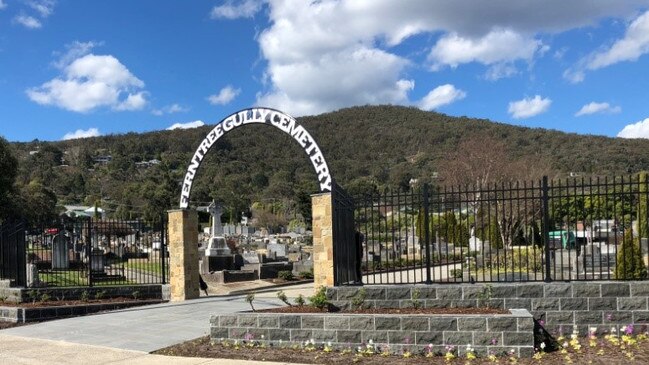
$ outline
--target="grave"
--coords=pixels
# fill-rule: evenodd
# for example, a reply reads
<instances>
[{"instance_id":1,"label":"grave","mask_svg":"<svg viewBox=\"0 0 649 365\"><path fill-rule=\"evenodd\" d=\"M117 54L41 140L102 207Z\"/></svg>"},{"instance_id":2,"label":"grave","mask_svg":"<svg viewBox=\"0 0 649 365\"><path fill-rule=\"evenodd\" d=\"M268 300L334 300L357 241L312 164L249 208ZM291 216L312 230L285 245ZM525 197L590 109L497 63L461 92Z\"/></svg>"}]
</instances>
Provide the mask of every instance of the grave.
<instances>
[{"instance_id":1,"label":"grave","mask_svg":"<svg viewBox=\"0 0 649 365\"><path fill-rule=\"evenodd\" d=\"M67 232L63 231L53 237L52 244L52 269L69 269L69 252L68 254L69 239L67 236Z\"/></svg>"}]
</instances>

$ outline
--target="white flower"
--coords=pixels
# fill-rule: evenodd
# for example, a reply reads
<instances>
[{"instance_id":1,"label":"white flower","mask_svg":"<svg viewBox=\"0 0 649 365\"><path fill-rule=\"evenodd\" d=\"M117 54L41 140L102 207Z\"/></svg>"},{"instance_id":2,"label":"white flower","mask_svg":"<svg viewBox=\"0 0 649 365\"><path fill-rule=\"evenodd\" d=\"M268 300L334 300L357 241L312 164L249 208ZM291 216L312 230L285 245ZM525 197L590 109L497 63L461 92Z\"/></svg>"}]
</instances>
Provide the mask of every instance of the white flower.
<instances>
[{"instance_id":1,"label":"white flower","mask_svg":"<svg viewBox=\"0 0 649 365\"><path fill-rule=\"evenodd\" d=\"M570 345L569 344L566 340L566 342L564 342L562 346L565 348L566 348Z\"/></svg>"},{"instance_id":2,"label":"white flower","mask_svg":"<svg viewBox=\"0 0 649 365\"><path fill-rule=\"evenodd\" d=\"M369 345L373 345L374 343L372 339L369 339L368 343Z\"/></svg>"},{"instance_id":3,"label":"white flower","mask_svg":"<svg viewBox=\"0 0 649 365\"><path fill-rule=\"evenodd\" d=\"M358 346L358 352L362 352L362 347L360 346Z\"/></svg>"},{"instance_id":4,"label":"white flower","mask_svg":"<svg viewBox=\"0 0 649 365\"><path fill-rule=\"evenodd\" d=\"M617 333L617 328L615 327L611 327L611 333L613 334Z\"/></svg>"},{"instance_id":5,"label":"white flower","mask_svg":"<svg viewBox=\"0 0 649 365\"><path fill-rule=\"evenodd\" d=\"M627 328L627 326L622 326L621 328L621 332L626 332Z\"/></svg>"},{"instance_id":6,"label":"white flower","mask_svg":"<svg viewBox=\"0 0 649 365\"><path fill-rule=\"evenodd\" d=\"M327 344L328 347L331 347L332 346L332 342L330 341L328 341Z\"/></svg>"},{"instance_id":7,"label":"white flower","mask_svg":"<svg viewBox=\"0 0 649 365\"><path fill-rule=\"evenodd\" d=\"M266 337L262 334L261 337L262 340Z\"/></svg>"},{"instance_id":8,"label":"white flower","mask_svg":"<svg viewBox=\"0 0 649 365\"><path fill-rule=\"evenodd\" d=\"M540 345L541 350L545 349L546 345L543 341Z\"/></svg>"},{"instance_id":9,"label":"white flower","mask_svg":"<svg viewBox=\"0 0 649 365\"><path fill-rule=\"evenodd\" d=\"M315 345L315 340L312 338L310 341L311 344L314 345Z\"/></svg>"}]
</instances>

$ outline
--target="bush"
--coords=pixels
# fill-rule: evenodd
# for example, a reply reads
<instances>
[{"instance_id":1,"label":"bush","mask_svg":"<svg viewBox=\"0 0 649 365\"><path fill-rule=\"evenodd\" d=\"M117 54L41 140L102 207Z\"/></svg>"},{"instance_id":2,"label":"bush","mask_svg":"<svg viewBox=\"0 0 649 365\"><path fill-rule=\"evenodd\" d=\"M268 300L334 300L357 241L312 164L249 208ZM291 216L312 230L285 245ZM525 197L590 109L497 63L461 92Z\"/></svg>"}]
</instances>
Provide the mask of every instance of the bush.
<instances>
[{"instance_id":1,"label":"bush","mask_svg":"<svg viewBox=\"0 0 649 365\"><path fill-rule=\"evenodd\" d=\"M320 286L314 295L308 298L311 305L317 308L322 310L323 309L329 305L329 303L326 296L326 289L324 286Z\"/></svg>"},{"instance_id":2,"label":"bush","mask_svg":"<svg viewBox=\"0 0 649 365\"><path fill-rule=\"evenodd\" d=\"M616 260L615 275L616 279L635 280L646 279L648 275L646 266L643 261L640 249L639 240L633 238L631 230L626 230L622 245L618 249Z\"/></svg>"},{"instance_id":3,"label":"bush","mask_svg":"<svg viewBox=\"0 0 649 365\"><path fill-rule=\"evenodd\" d=\"M314 277L314 275L312 271L303 271L299 273L299 276L303 279L313 279Z\"/></svg>"},{"instance_id":4,"label":"bush","mask_svg":"<svg viewBox=\"0 0 649 365\"><path fill-rule=\"evenodd\" d=\"M451 275L453 278L457 278L461 279L463 276L463 270L461 269L452 269L451 271Z\"/></svg>"},{"instance_id":5,"label":"bush","mask_svg":"<svg viewBox=\"0 0 649 365\"><path fill-rule=\"evenodd\" d=\"M286 270L284 271L279 271L278 274L278 278L287 281L294 280L294 277L291 271Z\"/></svg>"}]
</instances>

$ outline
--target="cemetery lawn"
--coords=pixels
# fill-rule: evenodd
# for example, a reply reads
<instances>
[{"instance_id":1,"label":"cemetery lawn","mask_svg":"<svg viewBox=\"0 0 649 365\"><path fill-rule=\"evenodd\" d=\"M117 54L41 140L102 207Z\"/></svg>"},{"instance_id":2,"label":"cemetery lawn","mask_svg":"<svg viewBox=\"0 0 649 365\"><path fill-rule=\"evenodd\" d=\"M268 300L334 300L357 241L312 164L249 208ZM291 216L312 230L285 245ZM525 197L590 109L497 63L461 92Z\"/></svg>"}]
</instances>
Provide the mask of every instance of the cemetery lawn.
<instances>
[{"instance_id":1,"label":"cemetery lawn","mask_svg":"<svg viewBox=\"0 0 649 365\"><path fill-rule=\"evenodd\" d=\"M580 336L578 348L572 341L562 350L550 353L540 352L532 358L515 358L503 353L493 357L480 357L469 359L465 356L459 357L442 354L414 354L410 353L384 354L377 351L358 351L358 349L328 350L323 344L294 346L274 347L264 346L254 342L223 342L211 343L209 336L199 338L152 352L159 355L175 356L249 360L312 364L340 365L357 364L371 364L386 365L403 364L407 365L440 364L514 364L588 364L601 365L624 364L649 364L649 340L637 336L629 342L618 339L617 343L602 336L595 339L592 347L588 338Z\"/></svg>"}]
</instances>

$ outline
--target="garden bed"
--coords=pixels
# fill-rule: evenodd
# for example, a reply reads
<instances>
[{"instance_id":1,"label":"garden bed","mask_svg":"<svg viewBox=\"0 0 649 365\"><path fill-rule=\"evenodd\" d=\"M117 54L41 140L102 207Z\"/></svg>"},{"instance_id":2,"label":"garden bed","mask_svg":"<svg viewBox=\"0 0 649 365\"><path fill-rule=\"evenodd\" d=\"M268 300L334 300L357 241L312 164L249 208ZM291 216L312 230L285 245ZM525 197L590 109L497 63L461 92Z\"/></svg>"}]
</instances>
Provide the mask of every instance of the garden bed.
<instances>
[{"instance_id":1,"label":"garden bed","mask_svg":"<svg viewBox=\"0 0 649 365\"><path fill-rule=\"evenodd\" d=\"M157 299L139 300L129 299L121 301L115 301L114 298L93 302L71 301L77 303L61 305L61 302L37 303L27 303L13 304L5 306L0 306L0 322L22 323L26 322L43 321L68 317L87 315L105 311L121 309L150 304L157 304L164 301Z\"/></svg>"},{"instance_id":2,"label":"garden bed","mask_svg":"<svg viewBox=\"0 0 649 365\"><path fill-rule=\"evenodd\" d=\"M485 307L473 308L416 308L412 307L408 308L369 308L349 310L342 311L337 308L332 308L325 310L310 306L303 305L303 306L296 305L292 306L282 307L261 310L257 310L258 313L336 313L359 314L507 314L511 312L503 309Z\"/></svg>"},{"instance_id":3,"label":"garden bed","mask_svg":"<svg viewBox=\"0 0 649 365\"><path fill-rule=\"evenodd\" d=\"M600 365L623 364L649 364L649 341L646 335L640 335L630 338L625 342L620 336L614 337L601 333L591 337L579 336L577 342L571 341L564 350L550 353L538 352L531 358L513 358L508 354L493 354L470 359L466 356L456 356L452 351L453 357L447 355L446 351L439 353L430 353L425 350L421 353L399 353L388 355L378 352L368 351L367 347L363 347L360 353L357 348L339 351L330 351L322 346L306 346L302 345L293 347L284 345L276 346L269 346L254 342L228 342L213 341L207 336L158 350L152 353L161 355L225 359L232 359L310 364L344 365L351 364L370 365L390 365L395 364L412 365L471 364L476 365L500 363L500 364L515 363L523 365L540 364L585 364ZM572 340L568 338L563 341Z\"/></svg>"}]
</instances>

